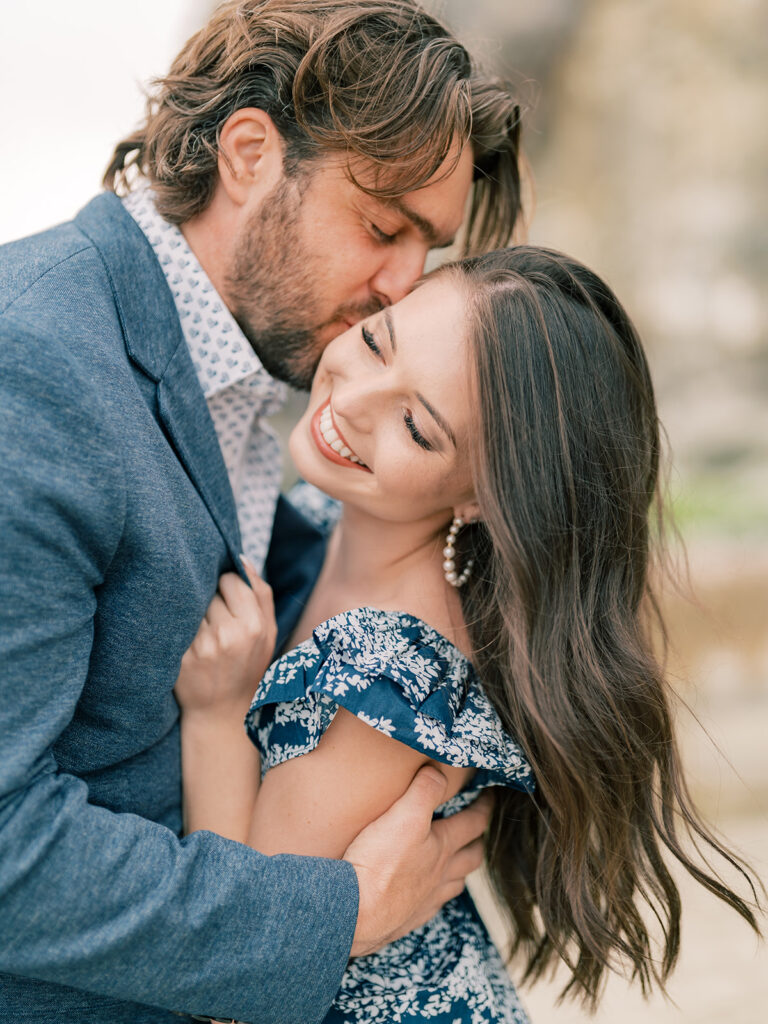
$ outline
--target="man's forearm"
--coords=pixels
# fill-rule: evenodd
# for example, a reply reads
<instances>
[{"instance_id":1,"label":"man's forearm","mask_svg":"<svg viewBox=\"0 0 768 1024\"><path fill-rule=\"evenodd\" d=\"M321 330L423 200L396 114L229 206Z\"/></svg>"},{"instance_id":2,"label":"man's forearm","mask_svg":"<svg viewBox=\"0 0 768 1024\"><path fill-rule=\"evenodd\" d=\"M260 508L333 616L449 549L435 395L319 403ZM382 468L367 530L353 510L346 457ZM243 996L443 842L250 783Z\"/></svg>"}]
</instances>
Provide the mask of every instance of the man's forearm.
<instances>
[{"instance_id":1,"label":"man's forearm","mask_svg":"<svg viewBox=\"0 0 768 1024\"><path fill-rule=\"evenodd\" d=\"M320 1019L333 998L348 957L357 914L357 891L354 870L344 862L262 857L254 851L211 834L198 833L181 841L169 830L131 814L116 814L88 804L85 785L72 777L47 774L25 792L5 801L0 816L0 971L76 987L114 997L179 1010L254 1020L304 1024ZM302 977L302 986L286 985L288 978Z\"/></svg>"}]
</instances>

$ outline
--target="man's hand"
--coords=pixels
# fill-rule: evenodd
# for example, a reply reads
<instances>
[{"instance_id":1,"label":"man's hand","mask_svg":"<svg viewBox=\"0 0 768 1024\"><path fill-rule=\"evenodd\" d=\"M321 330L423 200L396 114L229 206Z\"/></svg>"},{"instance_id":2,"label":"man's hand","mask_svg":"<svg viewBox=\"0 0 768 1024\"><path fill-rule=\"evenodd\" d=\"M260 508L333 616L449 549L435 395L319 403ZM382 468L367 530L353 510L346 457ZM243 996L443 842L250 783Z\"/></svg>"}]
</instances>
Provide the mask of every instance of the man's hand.
<instances>
[{"instance_id":1,"label":"man's hand","mask_svg":"<svg viewBox=\"0 0 768 1024\"><path fill-rule=\"evenodd\" d=\"M369 954L426 922L448 901L463 892L466 876L481 865L483 857L483 836L491 813L492 797L484 794L472 806L446 820L432 821L432 813L446 798L447 779L436 768L428 766L421 769L404 795L383 815L362 831L344 853L344 858L353 865L357 873L360 895L359 913L351 954L357 956Z\"/></svg>"}]
</instances>

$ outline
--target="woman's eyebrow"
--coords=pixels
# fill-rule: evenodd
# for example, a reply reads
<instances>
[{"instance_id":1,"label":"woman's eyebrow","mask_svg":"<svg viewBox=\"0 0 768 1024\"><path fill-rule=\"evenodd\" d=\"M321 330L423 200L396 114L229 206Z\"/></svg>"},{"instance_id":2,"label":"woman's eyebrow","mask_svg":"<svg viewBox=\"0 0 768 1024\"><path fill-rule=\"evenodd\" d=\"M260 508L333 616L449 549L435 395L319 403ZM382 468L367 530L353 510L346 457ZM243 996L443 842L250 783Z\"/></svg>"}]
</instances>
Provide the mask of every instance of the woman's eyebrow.
<instances>
[{"instance_id":1,"label":"woman's eyebrow","mask_svg":"<svg viewBox=\"0 0 768 1024\"><path fill-rule=\"evenodd\" d=\"M384 321L388 332L391 348L394 354L396 351L396 341L393 320L390 308L385 306L382 312Z\"/></svg>"},{"instance_id":2,"label":"woman's eyebrow","mask_svg":"<svg viewBox=\"0 0 768 1024\"><path fill-rule=\"evenodd\" d=\"M444 419L425 397L416 391L416 397L432 417L438 426L449 439L455 448L457 448L457 443L453 432L448 424ZM390 307L383 307L382 314L388 333L391 347L393 354L396 350L397 346L393 319Z\"/></svg>"},{"instance_id":3,"label":"woman's eyebrow","mask_svg":"<svg viewBox=\"0 0 768 1024\"><path fill-rule=\"evenodd\" d=\"M430 414L436 423L449 439L455 448L457 448L456 439L449 425L431 404L427 401L425 397L416 391L416 396L425 408Z\"/></svg>"}]
</instances>

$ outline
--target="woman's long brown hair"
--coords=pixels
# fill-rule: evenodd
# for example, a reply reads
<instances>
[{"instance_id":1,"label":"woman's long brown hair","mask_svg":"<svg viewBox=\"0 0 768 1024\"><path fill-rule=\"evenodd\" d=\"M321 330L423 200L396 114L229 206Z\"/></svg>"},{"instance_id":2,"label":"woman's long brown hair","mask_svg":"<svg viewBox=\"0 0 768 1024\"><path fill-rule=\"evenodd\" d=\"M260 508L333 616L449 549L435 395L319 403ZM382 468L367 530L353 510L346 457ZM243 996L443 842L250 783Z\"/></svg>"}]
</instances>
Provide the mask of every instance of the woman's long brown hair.
<instances>
[{"instance_id":1,"label":"woman's long brown hair","mask_svg":"<svg viewBox=\"0 0 768 1024\"><path fill-rule=\"evenodd\" d=\"M671 718L671 694L653 647L650 626L661 618L649 582L652 523L661 508L659 493L660 434L651 379L638 334L613 293L596 275L568 257L545 249L521 246L455 264L441 272L453 275L468 294L481 427L475 446L476 488L483 519L463 531L458 542L459 559L475 558L475 570L461 594L479 676L509 732L518 738L534 769L538 787L534 795L499 790L487 846L490 877L514 925L513 953L527 954L527 977L538 978L558 955L572 970L566 990L594 1009L607 968L624 964L646 993L655 982L663 987L679 950L681 899L664 857L669 852L693 877L758 929L751 905L720 880L701 853L703 847L740 872L757 904L755 883L747 866L718 841L696 813L685 784ZM661 926L661 959L653 956L647 913Z\"/></svg>"}]
</instances>

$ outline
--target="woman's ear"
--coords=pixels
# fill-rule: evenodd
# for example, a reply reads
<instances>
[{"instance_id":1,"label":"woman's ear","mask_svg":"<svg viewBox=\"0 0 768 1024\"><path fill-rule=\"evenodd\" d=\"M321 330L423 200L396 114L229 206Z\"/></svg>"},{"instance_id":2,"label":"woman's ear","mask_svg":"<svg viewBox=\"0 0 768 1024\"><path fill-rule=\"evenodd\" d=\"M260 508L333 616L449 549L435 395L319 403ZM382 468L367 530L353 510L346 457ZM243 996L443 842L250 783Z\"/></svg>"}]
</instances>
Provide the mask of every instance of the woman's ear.
<instances>
[{"instance_id":1,"label":"woman's ear","mask_svg":"<svg viewBox=\"0 0 768 1024\"><path fill-rule=\"evenodd\" d=\"M481 519L480 508L478 504L473 502L454 509L454 515L462 519L465 524L475 523Z\"/></svg>"},{"instance_id":2,"label":"woman's ear","mask_svg":"<svg viewBox=\"0 0 768 1024\"><path fill-rule=\"evenodd\" d=\"M223 124L219 136L219 149L218 168L221 184L231 201L237 205L246 205L254 201L258 203L275 188L283 173L283 140L270 116L259 108L242 108L235 111Z\"/></svg>"}]
</instances>

